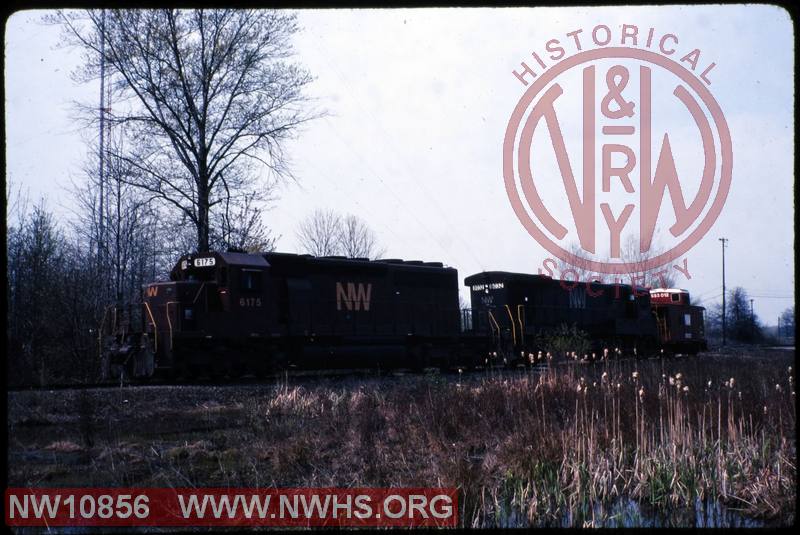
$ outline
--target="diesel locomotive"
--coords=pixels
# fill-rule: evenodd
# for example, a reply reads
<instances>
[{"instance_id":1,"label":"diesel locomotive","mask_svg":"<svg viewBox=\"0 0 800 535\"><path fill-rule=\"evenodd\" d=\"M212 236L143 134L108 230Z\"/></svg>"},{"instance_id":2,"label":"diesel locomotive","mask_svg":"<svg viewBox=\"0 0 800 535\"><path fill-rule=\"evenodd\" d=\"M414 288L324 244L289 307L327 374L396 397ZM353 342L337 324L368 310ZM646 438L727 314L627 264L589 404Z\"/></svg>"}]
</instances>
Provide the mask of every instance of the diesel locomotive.
<instances>
[{"instance_id":1,"label":"diesel locomotive","mask_svg":"<svg viewBox=\"0 0 800 535\"><path fill-rule=\"evenodd\" d=\"M468 366L525 362L525 356L540 349L542 336L565 324L585 332L598 351L603 347L614 347L643 354L654 351L692 353L705 349L702 307L690 306L688 291L667 289L652 290L624 285L567 283L544 276L494 271L474 274L463 281L470 288L471 308L460 310L458 271L437 262L354 259L280 253L207 252L182 256L171 271L169 280L143 286L140 306L114 309L106 332L106 374L148 377L158 374L176 377L266 374L289 366L323 368L356 367L411 368Z\"/></svg>"}]
</instances>

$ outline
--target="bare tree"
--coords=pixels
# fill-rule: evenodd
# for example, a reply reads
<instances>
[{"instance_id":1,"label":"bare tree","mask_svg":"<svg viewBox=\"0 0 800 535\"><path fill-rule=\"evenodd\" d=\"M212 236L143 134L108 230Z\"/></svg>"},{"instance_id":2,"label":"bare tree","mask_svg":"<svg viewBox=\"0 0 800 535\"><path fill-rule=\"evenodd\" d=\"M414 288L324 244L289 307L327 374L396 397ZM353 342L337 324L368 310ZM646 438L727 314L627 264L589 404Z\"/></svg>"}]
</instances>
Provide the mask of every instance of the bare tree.
<instances>
[{"instance_id":1,"label":"bare tree","mask_svg":"<svg viewBox=\"0 0 800 535\"><path fill-rule=\"evenodd\" d=\"M106 306L110 301L129 302L137 296L140 286L145 280L154 278L157 272L164 270L161 243L161 237L169 232L164 223L163 212L152 202L154 195L129 185L126 179L134 169L126 161L112 156L106 159L104 195L99 195L100 183L98 170L91 151L84 169L85 179L73 180L73 192L78 209L72 222L73 233L76 237L76 244L85 254L83 261L94 269L97 282L92 293L98 301L98 306ZM105 230L105 240L100 239L101 228ZM104 207L99 206L102 197Z\"/></svg>"},{"instance_id":2,"label":"bare tree","mask_svg":"<svg viewBox=\"0 0 800 535\"><path fill-rule=\"evenodd\" d=\"M780 315L779 320L779 327L778 336L793 336L795 329L795 317L794 306L784 309L784 312Z\"/></svg>"},{"instance_id":3,"label":"bare tree","mask_svg":"<svg viewBox=\"0 0 800 535\"><path fill-rule=\"evenodd\" d=\"M332 210L317 210L300 223L297 233L297 237L301 248L306 253L318 256L338 255L341 251L340 235L341 217Z\"/></svg>"},{"instance_id":4,"label":"bare tree","mask_svg":"<svg viewBox=\"0 0 800 535\"><path fill-rule=\"evenodd\" d=\"M585 259L585 252L578 243L572 242L567 246L567 251L575 257L576 261L572 262L566 262L559 259L557 262L558 270L562 279L584 281L588 281L597 274L597 271L593 270L589 264L589 261Z\"/></svg>"},{"instance_id":5,"label":"bare tree","mask_svg":"<svg viewBox=\"0 0 800 535\"><path fill-rule=\"evenodd\" d=\"M282 148L301 123L315 116L308 108L302 89L312 80L308 73L290 61L292 50L290 39L297 29L294 13L259 10L90 10L83 12L61 12L50 20L63 24L67 43L85 49L85 68L75 75L82 81L98 78L102 64L110 73L114 108L105 112L110 125L122 125L130 143L113 155L133 168L126 181L164 201L191 222L196 232L196 249L206 251L210 245L212 210L242 192L255 191L255 176L247 162L262 164L276 177L289 176L288 160Z\"/></svg>"},{"instance_id":6,"label":"bare tree","mask_svg":"<svg viewBox=\"0 0 800 535\"><path fill-rule=\"evenodd\" d=\"M657 244L652 245L649 251L645 253L640 252L638 236L630 235L626 240L621 249L620 260L628 266L626 273L614 276L626 284L631 284L633 280L636 284L653 288L660 287L673 287L676 283L674 274L670 271L669 266L653 267L647 267L648 260L657 256L664 251ZM573 263L558 261L558 268L560 273L568 272L567 278L572 279L577 273L577 280L587 281L599 273L590 266L589 261L584 258L586 254L578 243L573 242L567 247L568 252L575 256L577 261ZM600 274L605 280L609 280L610 276Z\"/></svg>"},{"instance_id":7,"label":"bare tree","mask_svg":"<svg viewBox=\"0 0 800 535\"><path fill-rule=\"evenodd\" d=\"M647 262L651 259L656 257L663 252L663 248L656 244L652 244L650 248L647 252L640 252L639 236L629 235L621 251L621 259L628 267L627 275L638 284L653 288L670 288L675 286L676 282L674 274L670 268L669 264L663 266L647 267Z\"/></svg>"},{"instance_id":8,"label":"bare tree","mask_svg":"<svg viewBox=\"0 0 800 535\"><path fill-rule=\"evenodd\" d=\"M258 197L255 193L245 194L237 203L230 202L226 203L224 211L219 211L216 217L220 220L212 228L218 230L218 234L212 234L212 244L218 249L240 249L249 252L266 252L274 250L277 239L263 223L263 207L257 205Z\"/></svg>"},{"instance_id":9,"label":"bare tree","mask_svg":"<svg viewBox=\"0 0 800 535\"><path fill-rule=\"evenodd\" d=\"M375 234L363 220L354 215L348 215L340 219L338 238L339 244L339 249L342 254L350 258L366 258L375 259L385 254L385 249L379 247L377 241Z\"/></svg>"}]
</instances>

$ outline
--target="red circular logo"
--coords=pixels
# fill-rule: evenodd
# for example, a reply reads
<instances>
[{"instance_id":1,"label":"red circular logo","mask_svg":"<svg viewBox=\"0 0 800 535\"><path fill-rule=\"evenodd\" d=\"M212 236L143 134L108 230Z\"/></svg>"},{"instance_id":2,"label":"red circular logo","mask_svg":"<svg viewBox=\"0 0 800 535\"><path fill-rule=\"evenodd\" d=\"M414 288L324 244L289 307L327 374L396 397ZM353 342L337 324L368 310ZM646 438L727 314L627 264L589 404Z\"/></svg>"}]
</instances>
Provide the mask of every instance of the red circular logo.
<instances>
[{"instance_id":1,"label":"red circular logo","mask_svg":"<svg viewBox=\"0 0 800 535\"><path fill-rule=\"evenodd\" d=\"M668 57L646 50L623 47L610 47L580 52L557 63L530 85L514 109L505 134L503 152L503 171L506 190L516 215L530 235L558 259L602 273L627 273L658 268L684 254L706 234L721 212L730 187L733 161L730 133L723 112L705 84L690 71ZM697 150L703 161L702 169L686 171L673 155L673 147L684 140L653 125L653 90L670 99L669 104L690 115L699 134ZM570 81L582 91L580 122L582 126L582 147L569 147L563 135L557 107L571 101L564 95ZM620 260L620 240L623 230L638 235L639 251L646 259L633 264ZM673 242L664 252L652 253L655 236L661 223L668 225L668 233L660 232ZM559 202L568 205L573 220L557 220L552 211ZM581 257L565 249L564 244L571 239L580 243ZM661 210L665 196L671 198L674 217ZM684 197L684 184L691 181L691 195ZM580 66L579 82L575 83L575 69ZM582 180L577 180L576 168L582 168ZM683 121L680 127L691 126L692 121ZM550 191L550 197L540 195L543 189ZM633 78L638 79L638 92L633 86ZM678 83L664 83L665 76ZM552 149L548 158L541 151ZM682 174L692 176L682 181ZM639 69L628 69L631 63Z\"/></svg>"}]
</instances>

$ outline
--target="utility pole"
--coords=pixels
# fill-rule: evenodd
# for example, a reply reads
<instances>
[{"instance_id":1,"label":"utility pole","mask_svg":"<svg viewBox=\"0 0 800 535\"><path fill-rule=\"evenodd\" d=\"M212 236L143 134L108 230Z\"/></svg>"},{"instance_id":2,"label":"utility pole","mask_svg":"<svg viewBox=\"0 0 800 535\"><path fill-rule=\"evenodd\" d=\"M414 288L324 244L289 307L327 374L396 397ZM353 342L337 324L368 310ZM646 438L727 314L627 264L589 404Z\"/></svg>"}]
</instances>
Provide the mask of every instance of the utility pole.
<instances>
[{"instance_id":1,"label":"utility pole","mask_svg":"<svg viewBox=\"0 0 800 535\"><path fill-rule=\"evenodd\" d=\"M722 243L722 345L725 346L726 344L726 295L725 272L725 252L726 242L729 240L726 238L718 238Z\"/></svg>"},{"instance_id":2,"label":"utility pole","mask_svg":"<svg viewBox=\"0 0 800 535\"><path fill-rule=\"evenodd\" d=\"M105 185L104 173L105 167L104 148L105 136L105 18L106 14L104 9L101 15L100 40L100 98L99 121L99 204L98 245L98 254L100 271L100 277L104 277L105 265L105 231L104 227L105 209L104 189Z\"/></svg>"}]
</instances>

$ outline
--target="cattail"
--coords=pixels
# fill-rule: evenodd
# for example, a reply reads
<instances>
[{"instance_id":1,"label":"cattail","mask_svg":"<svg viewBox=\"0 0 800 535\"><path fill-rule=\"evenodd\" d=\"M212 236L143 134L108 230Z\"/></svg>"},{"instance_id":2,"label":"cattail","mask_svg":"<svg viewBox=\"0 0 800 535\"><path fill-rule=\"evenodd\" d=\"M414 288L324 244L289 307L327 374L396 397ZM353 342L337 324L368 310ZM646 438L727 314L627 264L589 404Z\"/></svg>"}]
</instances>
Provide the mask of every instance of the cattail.
<instances>
[{"instance_id":1,"label":"cattail","mask_svg":"<svg viewBox=\"0 0 800 535\"><path fill-rule=\"evenodd\" d=\"M675 377L678 380L682 379L682 373L677 373Z\"/></svg>"},{"instance_id":2,"label":"cattail","mask_svg":"<svg viewBox=\"0 0 800 535\"><path fill-rule=\"evenodd\" d=\"M675 380L671 375L669 378L669 383L671 386L675 385Z\"/></svg>"},{"instance_id":3,"label":"cattail","mask_svg":"<svg viewBox=\"0 0 800 535\"><path fill-rule=\"evenodd\" d=\"M689 391L689 387L688 386L684 386L683 388L683 392L686 393L690 392Z\"/></svg>"},{"instance_id":4,"label":"cattail","mask_svg":"<svg viewBox=\"0 0 800 535\"><path fill-rule=\"evenodd\" d=\"M645 391L643 387L641 387L638 393L640 400L640 402L643 402L643 398L645 393Z\"/></svg>"},{"instance_id":5,"label":"cattail","mask_svg":"<svg viewBox=\"0 0 800 535\"><path fill-rule=\"evenodd\" d=\"M741 391L738 391L738 399L740 400L742 399L742 395Z\"/></svg>"},{"instance_id":6,"label":"cattail","mask_svg":"<svg viewBox=\"0 0 800 535\"><path fill-rule=\"evenodd\" d=\"M639 375L639 373L638 371L634 371L632 375L633 379L638 379Z\"/></svg>"},{"instance_id":7,"label":"cattail","mask_svg":"<svg viewBox=\"0 0 800 535\"><path fill-rule=\"evenodd\" d=\"M577 386L577 393L580 394L582 390L582 386L583 385L579 384Z\"/></svg>"},{"instance_id":8,"label":"cattail","mask_svg":"<svg viewBox=\"0 0 800 535\"><path fill-rule=\"evenodd\" d=\"M779 384L776 384L775 387L776 391L781 392L782 390Z\"/></svg>"},{"instance_id":9,"label":"cattail","mask_svg":"<svg viewBox=\"0 0 800 535\"><path fill-rule=\"evenodd\" d=\"M763 407L763 413L766 415L768 411L767 407L765 404Z\"/></svg>"},{"instance_id":10,"label":"cattail","mask_svg":"<svg viewBox=\"0 0 800 535\"><path fill-rule=\"evenodd\" d=\"M552 356L550 352L548 351L546 355L548 360L551 360L552 358Z\"/></svg>"},{"instance_id":11,"label":"cattail","mask_svg":"<svg viewBox=\"0 0 800 535\"><path fill-rule=\"evenodd\" d=\"M708 388L711 388L712 384L712 381L710 380L708 380L707 385Z\"/></svg>"},{"instance_id":12,"label":"cattail","mask_svg":"<svg viewBox=\"0 0 800 535\"><path fill-rule=\"evenodd\" d=\"M616 386L617 389L620 389L621 387L621 383L618 382Z\"/></svg>"},{"instance_id":13,"label":"cattail","mask_svg":"<svg viewBox=\"0 0 800 535\"><path fill-rule=\"evenodd\" d=\"M733 377L732 376L729 380L729 387L732 388L734 387L735 381Z\"/></svg>"},{"instance_id":14,"label":"cattail","mask_svg":"<svg viewBox=\"0 0 800 535\"><path fill-rule=\"evenodd\" d=\"M604 371L601 377L601 381L604 382L606 381L608 377L608 373Z\"/></svg>"}]
</instances>

